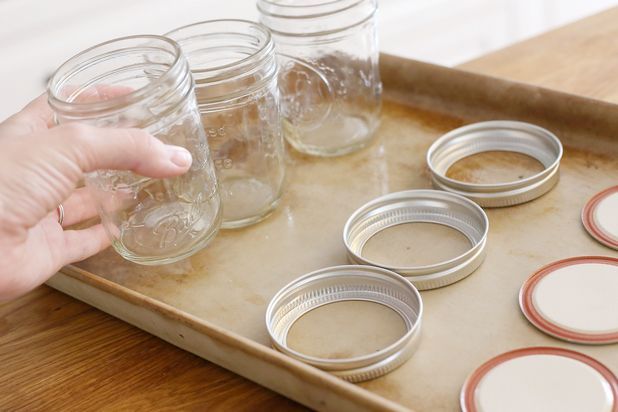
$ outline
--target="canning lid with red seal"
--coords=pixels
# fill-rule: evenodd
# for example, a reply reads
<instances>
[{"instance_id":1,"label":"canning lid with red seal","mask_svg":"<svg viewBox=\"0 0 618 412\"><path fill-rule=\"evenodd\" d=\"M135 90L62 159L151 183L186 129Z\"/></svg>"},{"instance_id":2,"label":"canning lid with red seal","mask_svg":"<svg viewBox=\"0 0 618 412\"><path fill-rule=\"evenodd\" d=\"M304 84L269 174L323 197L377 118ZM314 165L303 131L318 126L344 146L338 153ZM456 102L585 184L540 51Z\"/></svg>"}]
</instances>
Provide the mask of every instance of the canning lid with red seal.
<instances>
[{"instance_id":1,"label":"canning lid with red seal","mask_svg":"<svg viewBox=\"0 0 618 412\"><path fill-rule=\"evenodd\" d=\"M522 312L533 325L542 331L557 338L570 342L588 344L609 344L618 342L618 258L598 256L584 256L561 260L550 264L535 272L522 286L519 298Z\"/></svg>"},{"instance_id":2,"label":"canning lid with red seal","mask_svg":"<svg viewBox=\"0 0 618 412\"><path fill-rule=\"evenodd\" d=\"M618 185L604 190L591 198L582 210L582 222L585 228L590 235L599 242L611 248L618 250Z\"/></svg>"},{"instance_id":3,"label":"canning lid with red seal","mask_svg":"<svg viewBox=\"0 0 618 412\"><path fill-rule=\"evenodd\" d=\"M483 364L468 377L461 390L460 403L463 412L511 412L532 411L555 412L618 412L618 379L608 368L598 361L584 354L566 349L551 347L531 347L514 350L497 356Z\"/></svg>"}]
</instances>

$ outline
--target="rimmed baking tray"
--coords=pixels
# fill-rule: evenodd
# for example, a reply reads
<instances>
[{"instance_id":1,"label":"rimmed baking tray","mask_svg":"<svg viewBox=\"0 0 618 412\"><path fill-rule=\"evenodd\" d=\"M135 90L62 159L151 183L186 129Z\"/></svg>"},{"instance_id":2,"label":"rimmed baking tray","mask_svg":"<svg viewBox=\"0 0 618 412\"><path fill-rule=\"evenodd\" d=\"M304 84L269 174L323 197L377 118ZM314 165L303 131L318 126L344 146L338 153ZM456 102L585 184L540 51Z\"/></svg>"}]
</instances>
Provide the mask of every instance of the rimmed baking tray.
<instances>
[{"instance_id":1,"label":"rimmed baking tray","mask_svg":"<svg viewBox=\"0 0 618 412\"><path fill-rule=\"evenodd\" d=\"M492 356L515 348L538 345L565 347L586 353L618 372L618 356L615 345L592 347L564 343L543 334L528 323L518 310L518 290L529 274L546 263L571 256L586 255L618 256L616 252L599 244L587 235L579 221L581 209L591 196L618 181L618 106L516 83L384 55L380 66L385 86L385 101L378 139L368 148L355 154L335 159L313 159L290 153L288 189L278 210L267 221L243 230L222 232L210 247L184 263L162 268L142 267L125 262L111 250L66 269L49 281L50 285L179 346L313 408L325 410L388 410L457 411L460 388L468 374ZM354 385L272 350L263 319L270 298L287 283L305 273L322 268L346 263L346 250L341 239L342 226L353 211L371 199L390 192L432 187L424 156L431 143L446 132L469 122L507 118L534 123L555 133L565 146L560 182L551 192L529 203L507 208L487 210L490 223L486 260L476 272L460 282L441 289L423 292L424 311L422 340L415 355L400 368L381 378ZM484 157L482 169L476 161L458 168L459 178L489 179L505 160L504 153L494 159ZM510 164L523 167L516 158Z\"/></svg>"}]
</instances>

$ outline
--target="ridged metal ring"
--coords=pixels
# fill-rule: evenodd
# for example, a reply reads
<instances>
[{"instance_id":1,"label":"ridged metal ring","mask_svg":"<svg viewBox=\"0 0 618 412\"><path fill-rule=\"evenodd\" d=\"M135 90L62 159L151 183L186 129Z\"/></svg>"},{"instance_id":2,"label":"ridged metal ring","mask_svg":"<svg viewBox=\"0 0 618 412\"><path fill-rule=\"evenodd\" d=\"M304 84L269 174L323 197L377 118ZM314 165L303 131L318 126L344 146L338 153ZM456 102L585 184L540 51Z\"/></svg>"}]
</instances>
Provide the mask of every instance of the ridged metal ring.
<instances>
[{"instance_id":1,"label":"ridged metal ring","mask_svg":"<svg viewBox=\"0 0 618 412\"><path fill-rule=\"evenodd\" d=\"M419 292L409 281L393 272L381 268L352 265L325 268L305 275L284 286L272 299L266 311L266 326L274 348L290 356L352 382L358 382L376 378L390 372L401 365L413 355L419 341L423 305ZM367 301L384 305L399 314L404 322L407 331L398 340L387 347L365 355L341 359L320 358L304 354L290 348L287 344L287 338L292 325L309 311L328 304L343 301Z\"/></svg>"},{"instance_id":2,"label":"ridged metal ring","mask_svg":"<svg viewBox=\"0 0 618 412\"><path fill-rule=\"evenodd\" d=\"M503 207L524 203L539 197L553 188L559 179L559 166L563 153L563 148L559 139L552 133L545 129L528 123L513 121L488 121L468 125L451 131L434 142L427 153L427 163L430 170L434 187L464 196L484 207ZM450 167L458 161L473 155L491 151L505 151L521 153L537 160L543 165L544 170L530 177L506 183L484 184L470 183L452 179L446 176Z\"/></svg>"},{"instance_id":3,"label":"ridged metal ring","mask_svg":"<svg viewBox=\"0 0 618 412\"><path fill-rule=\"evenodd\" d=\"M487 216L481 207L466 198L449 192L434 190L412 190L388 194L373 200L362 206L350 216L344 227L343 240L348 252L349 261L355 263L385 268L405 276L420 290L432 289L449 285L466 277L476 270L484 259L489 222ZM460 232L469 240L471 247L461 255L449 260L428 265L402 267L371 260L363 256L363 250L369 239L385 229L402 224L419 222L439 224L450 227Z\"/></svg>"}]
</instances>

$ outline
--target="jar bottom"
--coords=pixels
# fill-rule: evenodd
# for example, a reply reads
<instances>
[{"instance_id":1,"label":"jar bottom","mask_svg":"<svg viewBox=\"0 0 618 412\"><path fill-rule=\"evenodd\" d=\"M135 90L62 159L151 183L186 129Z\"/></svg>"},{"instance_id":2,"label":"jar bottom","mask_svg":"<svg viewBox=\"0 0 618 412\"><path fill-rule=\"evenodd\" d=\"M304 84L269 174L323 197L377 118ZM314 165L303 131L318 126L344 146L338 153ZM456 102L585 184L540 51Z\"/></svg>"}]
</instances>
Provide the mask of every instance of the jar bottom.
<instances>
[{"instance_id":1,"label":"jar bottom","mask_svg":"<svg viewBox=\"0 0 618 412\"><path fill-rule=\"evenodd\" d=\"M220 191L223 208L223 219L221 227L224 229L233 229L245 227L260 222L269 216L277 206L279 202L281 191L273 189L272 185L255 178L250 176L246 177L234 177L220 180Z\"/></svg>"},{"instance_id":2,"label":"jar bottom","mask_svg":"<svg viewBox=\"0 0 618 412\"><path fill-rule=\"evenodd\" d=\"M211 216L204 215L193 225L192 230L200 233L192 239L191 245L167 254L156 254L157 250L153 250L149 254L145 249L142 253L138 253L132 248L127 247L128 244L133 244L139 235L134 234L135 228L131 228L131 232L122 233L112 241L112 247L125 259L138 264L147 265L156 265L171 264L189 257L205 247L217 234L221 225L222 215L222 209L220 206L219 196L215 196L208 201L203 208L215 211ZM171 231L170 233L174 233L174 228L168 227ZM202 224L202 228L197 227Z\"/></svg>"},{"instance_id":3,"label":"jar bottom","mask_svg":"<svg viewBox=\"0 0 618 412\"><path fill-rule=\"evenodd\" d=\"M367 146L372 141L379 123L378 119L354 115L344 115L330 121L325 121L317 127L305 129L301 126L296 126L284 119L284 128L286 140L293 148L302 153L314 156L325 157L331 157L340 156L354 152Z\"/></svg>"}]
</instances>

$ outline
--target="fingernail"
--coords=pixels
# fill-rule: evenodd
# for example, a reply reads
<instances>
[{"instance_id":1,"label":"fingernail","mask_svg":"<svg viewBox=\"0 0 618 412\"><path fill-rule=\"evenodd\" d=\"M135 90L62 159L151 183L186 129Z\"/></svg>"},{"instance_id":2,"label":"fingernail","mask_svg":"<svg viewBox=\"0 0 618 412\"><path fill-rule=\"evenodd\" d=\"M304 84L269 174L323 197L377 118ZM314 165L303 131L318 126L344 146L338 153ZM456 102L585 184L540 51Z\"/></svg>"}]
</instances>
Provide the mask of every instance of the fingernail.
<instances>
[{"instance_id":1,"label":"fingernail","mask_svg":"<svg viewBox=\"0 0 618 412\"><path fill-rule=\"evenodd\" d=\"M179 167L187 167L191 165L192 161L192 157L189 151L184 148L177 146L168 146L168 151L170 154L170 159L172 163Z\"/></svg>"}]
</instances>

